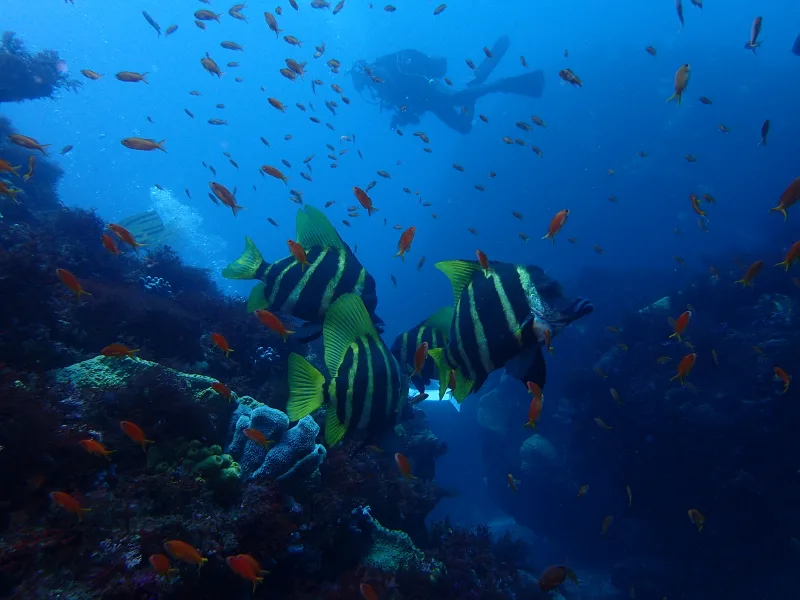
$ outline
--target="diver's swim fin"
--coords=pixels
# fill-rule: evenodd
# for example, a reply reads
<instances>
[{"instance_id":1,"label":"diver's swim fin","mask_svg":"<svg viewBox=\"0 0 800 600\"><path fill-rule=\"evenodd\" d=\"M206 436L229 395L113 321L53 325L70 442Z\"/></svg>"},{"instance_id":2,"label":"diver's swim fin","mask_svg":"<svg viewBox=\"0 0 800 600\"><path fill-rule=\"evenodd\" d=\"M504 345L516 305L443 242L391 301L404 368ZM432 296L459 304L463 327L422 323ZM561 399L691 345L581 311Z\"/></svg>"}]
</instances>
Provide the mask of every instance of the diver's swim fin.
<instances>
[{"instance_id":1,"label":"diver's swim fin","mask_svg":"<svg viewBox=\"0 0 800 600\"><path fill-rule=\"evenodd\" d=\"M542 96L544 85L544 76L542 70L537 70L532 72L523 74L518 76L503 78L488 85L485 93L496 92L515 94L525 96L531 98L538 98Z\"/></svg>"},{"instance_id":2,"label":"diver's swim fin","mask_svg":"<svg viewBox=\"0 0 800 600\"><path fill-rule=\"evenodd\" d=\"M491 57L487 56L476 69L474 73L474 78L467 83L467 87L471 87L485 83L510 47L510 39L506 36L501 36L490 50Z\"/></svg>"}]
</instances>

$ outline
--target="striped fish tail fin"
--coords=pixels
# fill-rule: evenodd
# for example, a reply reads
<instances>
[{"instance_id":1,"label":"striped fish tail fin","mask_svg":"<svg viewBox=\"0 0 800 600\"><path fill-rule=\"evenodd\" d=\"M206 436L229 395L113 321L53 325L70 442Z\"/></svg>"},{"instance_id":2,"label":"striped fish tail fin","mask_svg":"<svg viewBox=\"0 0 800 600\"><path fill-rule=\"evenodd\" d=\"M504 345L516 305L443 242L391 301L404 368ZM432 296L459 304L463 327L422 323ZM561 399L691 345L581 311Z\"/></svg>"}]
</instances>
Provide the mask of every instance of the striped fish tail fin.
<instances>
[{"instance_id":1,"label":"striped fish tail fin","mask_svg":"<svg viewBox=\"0 0 800 600\"><path fill-rule=\"evenodd\" d=\"M324 376L312 365L307 360L295 353L289 355L288 364L289 394L286 411L290 421L298 421L321 407L323 403L323 388L325 381Z\"/></svg>"},{"instance_id":2,"label":"striped fish tail fin","mask_svg":"<svg viewBox=\"0 0 800 600\"><path fill-rule=\"evenodd\" d=\"M445 394L449 383L451 369L444 356L444 350L441 348L437 348L429 350L428 355L434 362L438 370L439 390L439 395L441 399Z\"/></svg>"},{"instance_id":3,"label":"striped fish tail fin","mask_svg":"<svg viewBox=\"0 0 800 600\"><path fill-rule=\"evenodd\" d=\"M228 279L241 280L257 279L257 275L259 271L265 263L263 258L253 241L249 237L245 237L245 248L241 256L222 271L222 276Z\"/></svg>"}]
</instances>

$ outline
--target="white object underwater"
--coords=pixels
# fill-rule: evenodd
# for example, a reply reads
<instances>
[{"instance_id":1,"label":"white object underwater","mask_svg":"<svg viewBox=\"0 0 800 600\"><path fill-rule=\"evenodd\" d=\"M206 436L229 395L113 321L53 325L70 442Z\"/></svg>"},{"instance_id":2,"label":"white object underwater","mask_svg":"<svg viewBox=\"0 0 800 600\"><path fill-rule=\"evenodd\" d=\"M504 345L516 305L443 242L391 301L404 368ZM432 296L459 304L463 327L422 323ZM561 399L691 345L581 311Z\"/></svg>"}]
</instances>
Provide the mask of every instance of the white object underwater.
<instances>
[{"instance_id":1,"label":"white object underwater","mask_svg":"<svg viewBox=\"0 0 800 600\"><path fill-rule=\"evenodd\" d=\"M422 405L435 402L448 401L452 404L457 411L460 412L460 404L455 399L449 389L445 392L443 396L440 396L439 389L439 382L436 380L432 380L430 385L424 390L428 395L427 399L419 404ZM416 389L409 389L409 398L416 396Z\"/></svg>"}]
</instances>

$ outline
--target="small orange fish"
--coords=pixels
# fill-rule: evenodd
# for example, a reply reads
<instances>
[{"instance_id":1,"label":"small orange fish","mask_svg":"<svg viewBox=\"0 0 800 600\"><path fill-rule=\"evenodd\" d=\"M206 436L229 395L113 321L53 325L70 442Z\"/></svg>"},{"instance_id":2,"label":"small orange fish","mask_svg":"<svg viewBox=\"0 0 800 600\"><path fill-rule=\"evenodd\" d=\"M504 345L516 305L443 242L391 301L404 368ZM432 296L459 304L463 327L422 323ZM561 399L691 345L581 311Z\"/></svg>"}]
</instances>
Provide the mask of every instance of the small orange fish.
<instances>
[{"instance_id":1,"label":"small orange fish","mask_svg":"<svg viewBox=\"0 0 800 600\"><path fill-rule=\"evenodd\" d=\"M682 358L678 365L676 375L671 378L670 381L677 379L684 385L684 377L688 376L696 362L697 354L695 353L691 353Z\"/></svg>"},{"instance_id":2,"label":"small orange fish","mask_svg":"<svg viewBox=\"0 0 800 600\"><path fill-rule=\"evenodd\" d=\"M570 69L564 69L559 71L559 77L566 82L578 87L582 87L582 80Z\"/></svg>"},{"instance_id":3,"label":"small orange fish","mask_svg":"<svg viewBox=\"0 0 800 600\"><path fill-rule=\"evenodd\" d=\"M89 439L81 440L79 443L88 453L103 457L110 461L110 456L114 451L110 451L101 443L95 440Z\"/></svg>"},{"instance_id":4,"label":"small orange fish","mask_svg":"<svg viewBox=\"0 0 800 600\"><path fill-rule=\"evenodd\" d=\"M111 253L116 256L117 256L121 253L116 244L112 236L105 233L101 235L101 241L103 246Z\"/></svg>"},{"instance_id":5,"label":"small orange fish","mask_svg":"<svg viewBox=\"0 0 800 600\"><path fill-rule=\"evenodd\" d=\"M800 177L798 177L789 184L780 197L778 206L774 207L770 211L776 211L782 213L785 221L788 219L788 209L800 200Z\"/></svg>"},{"instance_id":6,"label":"small orange fish","mask_svg":"<svg viewBox=\"0 0 800 600\"><path fill-rule=\"evenodd\" d=\"M250 427L243 430L244 435L249 439L258 445L268 450L270 445L276 442L268 440L264 434L260 430Z\"/></svg>"},{"instance_id":7,"label":"small orange fish","mask_svg":"<svg viewBox=\"0 0 800 600\"><path fill-rule=\"evenodd\" d=\"M249 555L244 554L240 554L235 556L230 556L226 558L226 562L233 571L244 579L253 583L253 592L255 592L257 585L263 582L263 578L261 575L266 573L256 559Z\"/></svg>"},{"instance_id":8,"label":"small orange fish","mask_svg":"<svg viewBox=\"0 0 800 600\"><path fill-rule=\"evenodd\" d=\"M223 204L232 210L234 217L236 217L239 211L246 210L246 208L237 204L237 201L233 193L232 193L223 185L216 182L209 182L209 185L215 197L219 199Z\"/></svg>"},{"instance_id":9,"label":"small orange fish","mask_svg":"<svg viewBox=\"0 0 800 600\"><path fill-rule=\"evenodd\" d=\"M577 494L578 498L583 496L589 491L590 487L588 484L583 484L579 489Z\"/></svg>"},{"instance_id":10,"label":"small orange fish","mask_svg":"<svg viewBox=\"0 0 800 600\"><path fill-rule=\"evenodd\" d=\"M52 145L50 144L41 144L35 139L31 137L20 134L12 134L7 137L10 142L30 150L37 150L46 155L48 154L44 149Z\"/></svg>"},{"instance_id":11,"label":"small orange fish","mask_svg":"<svg viewBox=\"0 0 800 600\"><path fill-rule=\"evenodd\" d=\"M134 236L126 229L120 225L116 224L108 224L108 228L122 241L130 245L138 254L138 248L147 245L145 244L136 242Z\"/></svg>"},{"instance_id":12,"label":"small orange fish","mask_svg":"<svg viewBox=\"0 0 800 600\"><path fill-rule=\"evenodd\" d=\"M167 152L163 146L166 141L166 139L159 141L152 139L136 137L130 137L121 140L122 145L130 149L145 151L161 150L163 152Z\"/></svg>"},{"instance_id":13,"label":"small orange fish","mask_svg":"<svg viewBox=\"0 0 800 600\"><path fill-rule=\"evenodd\" d=\"M692 316L692 312L687 310L679 316L677 320L675 320L674 325L674 332L668 337L671 338L676 337L679 342L682 342L681 336L686 329L690 321Z\"/></svg>"},{"instance_id":14,"label":"small orange fish","mask_svg":"<svg viewBox=\"0 0 800 600\"><path fill-rule=\"evenodd\" d=\"M379 600L379 596L372 586L367 583L361 583L359 587L361 596L363 600ZM440 6L445 6L444 4ZM438 14L437 12L433 14Z\"/></svg>"},{"instance_id":15,"label":"small orange fish","mask_svg":"<svg viewBox=\"0 0 800 600\"><path fill-rule=\"evenodd\" d=\"M536 430L536 422L540 419L543 406L543 394L539 385L534 382L529 381L525 384L532 397L529 407L528 420L524 425L524 427L530 427Z\"/></svg>"},{"instance_id":16,"label":"small orange fish","mask_svg":"<svg viewBox=\"0 0 800 600\"><path fill-rule=\"evenodd\" d=\"M411 467L407 457L400 453L395 453L395 460L399 470L404 477L408 480L417 479L411 472Z\"/></svg>"},{"instance_id":17,"label":"small orange fish","mask_svg":"<svg viewBox=\"0 0 800 600\"><path fill-rule=\"evenodd\" d=\"M287 330L281 320L274 314L264 309L255 310L255 314L261 323L280 335L285 343L289 334L294 334L293 330Z\"/></svg>"},{"instance_id":18,"label":"small orange fish","mask_svg":"<svg viewBox=\"0 0 800 600\"><path fill-rule=\"evenodd\" d=\"M647 53L651 55L652 56L656 56L657 54L657 52L655 48L651 46L647 46L645 49Z\"/></svg>"},{"instance_id":19,"label":"small orange fish","mask_svg":"<svg viewBox=\"0 0 800 600\"><path fill-rule=\"evenodd\" d=\"M674 99L676 100L678 105L680 105L682 99L682 95L688 86L690 75L690 66L688 63L681 66L676 72L674 82L674 93L665 101L668 102Z\"/></svg>"},{"instance_id":20,"label":"small orange fish","mask_svg":"<svg viewBox=\"0 0 800 600\"><path fill-rule=\"evenodd\" d=\"M29 172L23 175L23 179L26 181L30 180L33 177L35 164L35 156L31 155L29 158L28 166L29 165Z\"/></svg>"},{"instance_id":21,"label":"small orange fish","mask_svg":"<svg viewBox=\"0 0 800 600\"><path fill-rule=\"evenodd\" d=\"M229 404L231 402L232 394L230 389L224 384L220 382L213 382L210 387L216 392L228 400Z\"/></svg>"},{"instance_id":22,"label":"small orange fish","mask_svg":"<svg viewBox=\"0 0 800 600\"><path fill-rule=\"evenodd\" d=\"M424 365L427 357L429 344L425 341L420 344L416 350L414 356L414 370L411 375L412 378L417 375L421 376Z\"/></svg>"},{"instance_id":23,"label":"small orange fish","mask_svg":"<svg viewBox=\"0 0 800 600\"><path fill-rule=\"evenodd\" d=\"M690 201L694 211L703 218L707 215L707 212L702 210L699 205L699 201L696 195L690 193Z\"/></svg>"},{"instance_id":24,"label":"small orange fish","mask_svg":"<svg viewBox=\"0 0 800 600\"><path fill-rule=\"evenodd\" d=\"M404 257L405 253L411 249L411 245L413 241L416 231L416 229L413 225L403 232L398 243L398 252L393 256L399 256L404 262Z\"/></svg>"},{"instance_id":25,"label":"small orange fish","mask_svg":"<svg viewBox=\"0 0 800 600\"><path fill-rule=\"evenodd\" d=\"M275 178L282 180L287 186L288 184L289 177L284 175L280 170L274 167L267 165L261 166L261 171Z\"/></svg>"},{"instance_id":26,"label":"small orange fish","mask_svg":"<svg viewBox=\"0 0 800 600\"><path fill-rule=\"evenodd\" d=\"M372 201L365 191L358 187L354 185L353 190L354 194L359 202L368 212L368 216L370 216L374 213L380 210L372 205Z\"/></svg>"},{"instance_id":27,"label":"small orange fish","mask_svg":"<svg viewBox=\"0 0 800 600\"><path fill-rule=\"evenodd\" d=\"M176 569L170 568L169 558L163 554L153 554L148 559L152 567L157 574L166 576L170 578L180 570Z\"/></svg>"},{"instance_id":28,"label":"small orange fish","mask_svg":"<svg viewBox=\"0 0 800 600\"><path fill-rule=\"evenodd\" d=\"M687 511L691 523L693 523L697 528L698 532L702 531L706 520L702 513L696 509L691 509Z\"/></svg>"},{"instance_id":29,"label":"small orange fish","mask_svg":"<svg viewBox=\"0 0 800 600\"><path fill-rule=\"evenodd\" d=\"M75 292L78 298L83 294L91 296L91 294L85 291L74 275L69 271L60 268L56 270L56 274L62 282L70 291Z\"/></svg>"},{"instance_id":30,"label":"small orange fish","mask_svg":"<svg viewBox=\"0 0 800 600\"><path fill-rule=\"evenodd\" d=\"M558 212L552 219L548 229L548 233L541 239L546 239L551 238L554 245L555 240L555 236L561 229L566 222L570 212L569 209L565 209Z\"/></svg>"},{"instance_id":31,"label":"small orange fish","mask_svg":"<svg viewBox=\"0 0 800 600\"><path fill-rule=\"evenodd\" d=\"M146 439L143 430L136 424L130 421L120 421L120 427L123 433L127 436L135 443L141 446L143 451L146 451L146 445L156 443L152 440Z\"/></svg>"},{"instance_id":32,"label":"small orange fish","mask_svg":"<svg viewBox=\"0 0 800 600\"><path fill-rule=\"evenodd\" d=\"M65 492L56 491L49 494L50 498L54 501L56 505L71 513L76 514L80 522L82 522L82 513L91 511L92 509L82 508L79 502L71 495Z\"/></svg>"},{"instance_id":33,"label":"small orange fish","mask_svg":"<svg viewBox=\"0 0 800 600\"><path fill-rule=\"evenodd\" d=\"M177 540L172 540L164 543L164 548L168 554L177 560L190 564L197 564L198 570L209 560L201 556L195 548L185 542Z\"/></svg>"},{"instance_id":34,"label":"small orange fish","mask_svg":"<svg viewBox=\"0 0 800 600\"><path fill-rule=\"evenodd\" d=\"M781 368L776 365L773 369L774 374L775 372L776 379L783 381L784 385L783 393L785 394L788 390L790 383L790 376Z\"/></svg>"},{"instance_id":35,"label":"small orange fish","mask_svg":"<svg viewBox=\"0 0 800 600\"><path fill-rule=\"evenodd\" d=\"M308 265L306 254L304 248L298 243L292 240L287 240L287 244L289 248L290 252L301 265L301 273Z\"/></svg>"},{"instance_id":36,"label":"small orange fish","mask_svg":"<svg viewBox=\"0 0 800 600\"><path fill-rule=\"evenodd\" d=\"M757 261L750 266L742 279L735 282L743 284L743 287L753 286L753 279L759 274L762 269L764 265L764 261Z\"/></svg>"},{"instance_id":37,"label":"small orange fish","mask_svg":"<svg viewBox=\"0 0 800 600\"><path fill-rule=\"evenodd\" d=\"M749 49L755 54L755 49L761 45L757 40L761 30L763 20L761 16L756 16L751 26L750 38L744 45L745 49Z\"/></svg>"},{"instance_id":38,"label":"small orange fish","mask_svg":"<svg viewBox=\"0 0 800 600\"><path fill-rule=\"evenodd\" d=\"M791 246L782 262L776 264L775 266L785 266L785 270L788 271L791 265L800 258L800 241L797 241Z\"/></svg>"},{"instance_id":39,"label":"small orange fish","mask_svg":"<svg viewBox=\"0 0 800 600\"><path fill-rule=\"evenodd\" d=\"M602 530L601 534L603 535L607 533L608 530L613 522L614 518L612 515L609 515L604 518L602 525Z\"/></svg>"},{"instance_id":40,"label":"small orange fish","mask_svg":"<svg viewBox=\"0 0 800 600\"><path fill-rule=\"evenodd\" d=\"M479 264L487 277L490 275L490 270L488 258L484 252L479 249L475 251Z\"/></svg>"},{"instance_id":41,"label":"small orange fish","mask_svg":"<svg viewBox=\"0 0 800 600\"><path fill-rule=\"evenodd\" d=\"M618 392L615 388L610 388L610 392L613 400L617 403L618 407L623 405L623 403Z\"/></svg>"},{"instance_id":42,"label":"small orange fish","mask_svg":"<svg viewBox=\"0 0 800 600\"><path fill-rule=\"evenodd\" d=\"M597 417L593 419L597 425L603 429L607 430L611 430L613 428L612 427L606 424L601 418Z\"/></svg>"},{"instance_id":43,"label":"small orange fish","mask_svg":"<svg viewBox=\"0 0 800 600\"><path fill-rule=\"evenodd\" d=\"M508 481L508 487L514 491L514 492L518 492L517 484L517 480L514 479L513 474L509 473L507 477Z\"/></svg>"},{"instance_id":44,"label":"small orange fish","mask_svg":"<svg viewBox=\"0 0 800 600\"><path fill-rule=\"evenodd\" d=\"M140 351L137 349L133 350L121 343L113 343L103 348L100 352L101 355L108 357L124 357L135 358L134 354Z\"/></svg>"},{"instance_id":45,"label":"small orange fish","mask_svg":"<svg viewBox=\"0 0 800 600\"><path fill-rule=\"evenodd\" d=\"M228 343L226 339L222 334L216 333L212 333L211 336L212 342L225 353L226 358L229 358L229 353L235 351L230 348Z\"/></svg>"},{"instance_id":46,"label":"small orange fish","mask_svg":"<svg viewBox=\"0 0 800 600\"><path fill-rule=\"evenodd\" d=\"M576 575L571 569L564 565L554 565L546 568L540 577L538 581L539 586L542 592L548 592L557 588L561 585L568 579L574 583L578 584L578 579Z\"/></svg>"}]
</instances>

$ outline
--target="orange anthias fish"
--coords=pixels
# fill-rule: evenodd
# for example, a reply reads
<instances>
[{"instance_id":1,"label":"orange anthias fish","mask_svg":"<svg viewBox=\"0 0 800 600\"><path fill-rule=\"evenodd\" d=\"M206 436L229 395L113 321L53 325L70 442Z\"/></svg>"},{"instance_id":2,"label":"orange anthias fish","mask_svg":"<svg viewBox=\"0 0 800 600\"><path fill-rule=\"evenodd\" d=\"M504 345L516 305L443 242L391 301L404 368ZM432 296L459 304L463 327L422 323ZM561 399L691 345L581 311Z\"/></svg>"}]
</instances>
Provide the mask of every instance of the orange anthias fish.
<instances>
[{"instance_id":1,"label":"orange anthias fish","mask_svg":"<svg viewBox=\"0 0 800 600\"><path fill-rule=\"evenodd\" d=\"M246 437L258 445L259 445L266 449L269 449L270 444L276 443L274 441L268 440L264 434L260 430L253 428L246 428L242 431Z\"/></svg>"},{"instance_id":2,"label":"orange anthias fish","mask_svg":"<svg viewBox=\"0 0 800 600\"><path fill-rule=\"evenodd\" d=\"M559 77L563 80L573 85L573 86L582 87L582 80L570 69L563 69L559 71Z\"/></svg>"},{"instance_id":3,"label":"orange anthias fish","mask_svg":"<svg viewBox=\"0 0 800 600\"><path fill-rule=\"evenodd\" d=\"M365 191L358 187L354 185L353 191L359 203L368 211L368 215L371 216L375 212L380 210L372 205L372 201Z\"/></svg>"},{"instance_id":4,"label":"orange anthias fish","mask_svg":"<svg viewBox=\"0 0 800 600\"><path fill-rule=\"evenodd\" d=\"M296 242L292 240L287 240L287 244L289 248L290 252L301 264L301 273L308 265L306 254L303 246Z\"/></svg>"},{"instance_id":5,"label":"orange anthias fish","mask_svg":"<svg viewBox=\"0 0 800 600\"><path fill-rule=\"evenodd\" d=\"M698 532L702 532L704 524L706 520L702 513L696 509L691 509L687 511L691 523L693 523L697 528Z\"/></svg>"},{"instance_id":6,"label":"orange anthias fish","mask_svg":"<svg viewBox=\"0 0 800 600\"><path fill-rule=\"evenodd\" d=\"M512 489L514 492L518 492L517 484L517 480L515 480L513 474L509 473L507 477L508 483L508 488Z\"/></svg>"},{"instance_id":7,"label":"orange anthias fish","mask_svg":"<svg viewBox=\"0 0 800 600\"><path fill-rule=\"evenodd\" d=\"M791 265L800 258L800 241L797 241L791 246L782 262L776 264L775 266L785 266L785 270L788 271Z\"/></svg>"},{"instance_id":8,"label":"orange anthias fish","mask_svg":"<svg viewBox=\"0 0 800 600\"><path fill-rule=\"evenodd\" d=\"M690 321L692 316L692 312L687 310L679 316L677 320L674 323L674 332L668 337L671 338L676 337L679 342L682 341L681 337L686 329Z\"/></svg>"},{"instance_id":9,"label":"orange anthias fish","mask_svg":"<svg viewBox=\"0 0 800 600\"><path fill-rule=\"evenodd\" d=\"M490 270L488 258L486 254L482 250L478 249L476 252L477 259L479 264L483 270L485 275L488 277L490 274Z\"/></svg>"},{"instance_id":10,"label":"orange anthias fish","mask_svg":"<svg viewBox=\"0 0 800 600\"><path fill-rule=\"evenodd\" d=\"M759 274L762 269L764 265L764 261L757 261L752 264L748 269L742 279L735 282L743 284L743 287L753 286L753 279Z\"/></svg>"},{"instance_id":11,"label":"orange anthias fish","mask_svg":"<svg viewBox=\"0 0 800 600\"><path fill-rule=\"evenodd\" d=\"M145 151L152 151L157 149L163 152L167 152L162 145L166 142L166 139L159 141L152 139L136 137L130 137L121 140L122 145L130 149Z\"/></svg>"},{"instance_id":12,"label":"orange anthias fish","mask_svg":"<svg viewBox=\"0 0 800 600\"><path fill-rule=\"evenodd\" d=\"M207 558L202 557L196 549L190 545L182 541L176 540L172 540L164 543L164 548L168 554L177 560L190 564L196 564L199 570L205 562L209 562Z\"/></svg>"},{"instance_id":13,"label":"orange anthias fish","mask_svg":"<svg viewBox=\"0 0 800 600\"><path fill-rule=\"evenodd\" d=\"M671 378L670 381L677 379L684 385L684 377L688 376L696 362L697 354L695 353L691 353L682 358L678 365L676 375Z\"/></svg>"},{"instance_id":14,"label":"orange anthias fish","mask_svg":"<svg viewBox=\"0 0 800 600\"><path fill-rule=\"evenodd\" d=\"M568 579L576 584L578 581L577 577L573 571L564 565L557 565L547 567L540 577L538 582L540 589L544 592L548 592L555 589L564 583Z\"/></svg>"},{"instance_id":15,"label":"orange anthias fish","mask_svg":"<svg viewBox=\"0 0 800 600\"><path fill-rule=\"evenodd\" d=\"M136 242L134 236L126 229L120 225L116 224L108 224L108 228L122 241L130 245L138 253L138 248L147 245L145 244Z\"/></svg>"},{"instance_id":16,"label":"orange anthias fish","mask_svg":"<svg viewBox=\"0 0 800 600\"><path fill-rule=\"evenodd\" d=\"M424 367L428 352L429 345L427 341L421 343L416 350L414 356L414 370L411 375L412 378L417 375L421 376L423 367Z\"/></svg>"},{"instance_id":17,"label":"orange anthias fish","mask_svg":"<svg viewBox=\"0 0 800 600\"><path fill-rule=\"evenodd\" d=\"M14 167L7 161L3 159L0 159L0 172L8 172L13 174L17 176L21 176L18 171L22 165Z\"/></svg>"},{"instance_id":18,"label":"orange anthias fish","mask_svg":"<svg viewBox=\"0 0 800 600\"><path fill-rule=\"evenodd\" d=\"M231 396L232 398L231 390L224 384L220 382L213 382L210 387L216 392L228 400L229 404L231 401Z\"/></svg>"},{"instance_id":19,"label":"orange anthias fish","mask_svg":"<svg viewBox=\"0 0 800 600\"><path fill-rule=\"evenodd\" d=\"M750 49L754 54L757 47L761 45L761 43L757 41L761 30L763 20L761 16L756 16L751 26L750 38L744 45L745 49Z\"/></svg>"},{"instance_id":20,"label":"orange anthias fish","mask_svg":"<svg viewBox=\"0 0 800 600\"><path fill-rule=\"evenodd\" d=\"M393 256L399 256L404 262L404 257L405 253L411 249L411 245L413 241L417 229L413 226L411 226L403 232L398 243L398 252Z\"/></svg>"},{"instance_id":21,"label":"orange anthias fish","mask_svg":"<svg viewBox=\"0 0 800 600\"><path fill-rule=\"evenodd\" d=\"M7 137L9 141L24 148L32 150L37 150L46 155L48 154L44 149L52 145L50 144L41 144L35 139L31 137L20 134L12 134Z\"/></svg>"},{"instance_id":22,"label":"orange anthias fish","mask_svg":"<svg viewBox=\"0 0 800 600\"><path fill-rule=\"evenodd\" d=\"M579 489L577 494L578 498L583 496L589 491L590 487L588 484L583 484Z\"/></svg>"},{"instance_id":23,"label":"orange anthias fish","mask_svg":"<svg viewBox=\"0 0 800 600\"><path fill-rule=\"evenodd\" d=\"M73 273L64 269L60 268L56 270L56 274L65 286L73 292L75 292L78 298L83 294L91 296L91 294L85 291Z\"/></svg>"},{"instance_id":24,"label":"orange anthias fish","mask_svg":"<svg viewBox=\"0 0 800 600\"><path fill-rule=\"evenodd\" d=\"M260 168L263 172L275 178L279 179L283 181L285 185L288 185L288 181L289 177L285 176L280 170L274 167L268 165L264 165Z\"/></svg>"},{"instance_id":25,"label":"orange anthias fish","mask_svg":"<svg viewBox=\"0 0 800 600\"><path fill-rule=\"evenodd\" d=\"M82 520L82 513L90 511L92 509L82 508L79 502L71 495L65 492L56 491L49 494L50 498L54 501L56 505L71 513L76 514L80 522Z\"/></svg>"},{"instance_id":26,"label":"orange anthias fish","mask_svg":"<svg viewBox=\"0 0 800 600\"><path fill-rule=\"evenodd\" d=\"M668 98L666 102L676 99L678 105L680 105L683 94L688 86L690 75L690 66L688 63L681 66L676 72L674 82L674 94Z\"/></svg>"},{"instance_id":27,"label":"orange anthias fish","mask_svg":"<svg viewBox=\"0 0 800 600\"><path fill-rule=\"evenodd\" d=\"M229 353L235 351L230 348L228 343L226 339L222 334L216 333L212 333L211 336L212 342L224 352L226 356L226 358L229 357Z\"/></svg>"},{"instance_id":28,"label":"orange anthias fish","mask_svg":"<svg viewBox=\"0 0 800 600\"><path fill-rule=\"evenodd\" d=\"M151 555L148 559L153 569L157 574L166 576L169 578L180 571L178 569L170 568L169 558L165 555L160 553Z\"/></svg>"},{"instance_id":29,"label":"orange anthias fish","mask_svg":"<svg viewBox=\"0 0 800 600\"><path fill-rule=\"evenodd\" d=\"M613 522L614 518L612 515L609 515L604 518L602 525L602 529L601 533L602 535L606 534L610 527Z\"/></svg>"},{"instance_id":30,"label":"orange anthias fish","mask_svg":"<svg viewBox=\"0 0 800 600\"><path fill-rule=\"evenodd\" d=\"M100 352L101 355L108 357L124 357L135 358L135 353L139 352L138 348L134 350L121 343L113 343L103 348Z\"/></svg>"},{"instance_id":31,"label":"orange anthias fish","mask_svg":"<svg viewBox=\"0 0 800 600\"><path fill-rule=\"evenodd\" d=\"M780 197L778 206L774 207L769 211L776 211L782 213L786 222L788 215L788 208L797 203L800 198L800 177L798 177L789 184Z\"/></svg>"},{"instance_id":32,"label":"orange anthias fish","mask_svg":"<svg viewBox=\"0 0 800 600\"><path fill-rule=\"evenodd\" d=\"M781 367L775 366L773 370L777 380L783 381L784 385L783 393L785 394L788 390L790 383L790 377Z\"/></svg>"},{"instance_id":33,"label":"orange anthias fish","mask_svg":"<svg viewBox=\"0 0 800 600\"><path fill-rule=\"evenodd\" d=\"M536 428L536 423L540 418L543 407L543 394L541 388L534 382L526 382L526 384L528 391L532 396L531 402L529 406L528 421L523 425L526 427Z\"/></svg>"},{"instance_id":34,"label":"orange anthias fish","mask_svg":"<svg viewBox=\"0 0 800 600\"><path fill-rule=\"evenodd\" d=\"M706 216L707 212L702 210L699 205L699 201L696 195L692 194L690 196L690 201L695 212L702 217Z\"/></svg>"},{"instance_id":35,"label":"orange anthias fish","mask_svg":"<svg viewBox=\"0 0 800 600\"><path fill-rule=\"evenodd\" d=\"M541 239L546 239L551 238L554 245L555 240L555 236L561 229L566 222L570 212L569 209L565 209L558 212L552 219L548 229L548 233Z\"/></svg>"},{"instance_id":36,"label":"orange anthias fish","mask_svg":"<svg viewBox=\"0 0 800 600\"><path fill-rule=\"evenodd\" d=\"M395 453L395 460L399 470L404 477L408 480L413 479L417 479L411 472L411 467L407 457L400 453Z\"/></svg>"},{"instance_id":37,"label":"orange anthias fish","mask_svg":"<svg viewBox=\"0 0 800 600\"><path fill-rule=\"evenodd\" d=\"M153 440L146 439L143 431L136 423L129 421L120 421L120 428L125 435L142 448L143 452L146 452L146 448L147 444L155 444Z\"/></svg>"},{"instance_id":38,"label":"orange anthias fish","mask_svg":"<svg viewBox=\"0 0 800 600\"><path fill-rule=\"evenodd\" d=\"M116 256L117 256L121 253L116 244L112 236L108 234L102 234L101 239L102 245L111 253Z\"/></svg>"},{"instance_id":39,"label":"orange anthias fish","mask_svg":"<svg viewBox=\"0 0 800 600\"><path fill-rule=\"evenodd\" d=\"M367 583L360 583L360 593L363 599L364 600L379 600L379 596L372 586Z\"/></svg>"},{"instance_id":40,"label":"orange anthias fish","mask_svg":"<svg viewBox=\"0 0 800 600\"><path fill-rule=\"evenodd\" d=\"M95 440L89 439L81 440L79 443L88 453L103 457L110 461L111 459L109 455L116 451L111 451L105 448L103 444Z\"/></svg>"},{"instance_id":41,"label":"orange anthias fish","mask_svg":"<svg viewBox=\"0 0 800 600\"><path fill-rule=\"evenodd\" d=\"M253 591L255 592L257 585L263 582L262 574L267 572L260 568L260 564L251 555L239 554L241 555L231 556L226 558L226 562L233 571L244 579L253 583Z\"/></svg>"},{"instance_id":42,"label":"orange anthias fish","mask_svg":"<svg viewBox=\"0 0 800 600\"><path fill-rule=\"evenodd\" d=\"M264 309L255 310L255 314L260 322L271 330L281 335L284 342L286 342L288 335L295 333L293 330L287 330L281 320L274 314Z\"/></svg>"},{"instance_id":43,"label":"orange anthias fish","mask_svg":"<svg viewBox=\"0 0 800 600\"><path fill-rule=\"evenodd\" d=\"M29 158L29 172L23 175L23 179L26 181L30 180L33 177L35 165L35 156L31 155Z\"/></svg>"}]
</instances>

